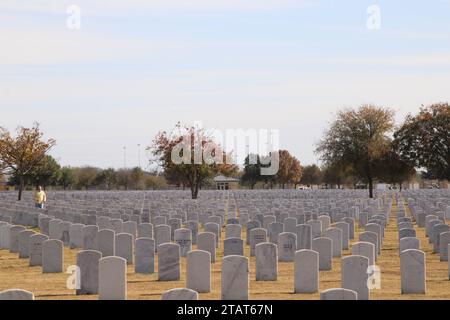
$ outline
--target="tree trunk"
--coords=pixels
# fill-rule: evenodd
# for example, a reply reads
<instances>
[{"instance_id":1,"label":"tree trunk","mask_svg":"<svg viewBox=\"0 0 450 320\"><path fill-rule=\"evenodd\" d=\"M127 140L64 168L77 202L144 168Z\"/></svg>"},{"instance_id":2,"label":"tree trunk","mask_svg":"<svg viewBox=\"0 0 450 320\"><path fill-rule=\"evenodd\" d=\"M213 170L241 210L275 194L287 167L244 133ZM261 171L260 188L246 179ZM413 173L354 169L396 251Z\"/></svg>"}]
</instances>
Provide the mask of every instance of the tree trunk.
<instances>
[{"instance_id":1,"label":"tree trunk","mask_svg":"<svg viewBox=\"0 0 450 320\"><path fill-rule=\"evenodd\" d=\"M372 198L373 198L373 181L372 177L368 177L369 189L369 197Z\"/></svg>"},{"instance_id":2,"label":"tree trunk","mask_svg":"<svg viewBox=\"0 0 450 320\"><path fill-rule=\"evenodd\" d=\"M19 182L19 186L18 201L21 201L22 199L22 194L24 186L24 176L22 175L20 175Z\"/></svg>"},{"instance_id":3,"label":"tree trunk","mask_svg":"<svg viewBox=\"0 0 450 320\"><path fill-rule=\"evenodd\" d=\"M191 195L192 199L197 199L198 195L199 188L198 183L197 185L196 183L192 185L190 189L191 189Z\"/></svg>"}]
</instances>

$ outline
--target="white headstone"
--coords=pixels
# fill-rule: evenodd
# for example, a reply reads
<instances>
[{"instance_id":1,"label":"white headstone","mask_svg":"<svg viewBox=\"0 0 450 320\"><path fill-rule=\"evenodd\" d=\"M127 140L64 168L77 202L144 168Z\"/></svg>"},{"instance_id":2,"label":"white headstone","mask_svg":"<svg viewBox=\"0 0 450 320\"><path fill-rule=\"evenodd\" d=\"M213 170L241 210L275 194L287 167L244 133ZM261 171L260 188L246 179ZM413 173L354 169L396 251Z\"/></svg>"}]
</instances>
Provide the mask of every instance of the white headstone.
<instances>
[{"instance_id":1,"label":"white headstone","mask_svg":"<svg viewBox=\"0 0 450 320\"><path fill-rule=\"evenodd\" d=\"M255 249L256 255L256 281L276 281L278 272L278 258L277 245L267 242L257 244Z\"/></svg>"},{"instance_id":2,"label":"white headstone","mask_svg":"<svg viewBox=\"0 0 450 320\"><path fill-rule=\"evenodd\" d=\"M215 238L215 234L210 232L203 232L198 235L198 240L197 249L199 250L203 250L209 252L211 255L211 262L215 264L216 258L216 249L215 242L216 242Z\"/></svg>"},{"instance_id":3,"label":"white headstone","mask_svg":"<svg viewBox=\"0 0 450 320\"><path fill-rule=\"evenodd\" d=\"M126 274L127 270L127 264L126 260L120 257L112 256L103 258L99 262L99 300L126 300L127 294L127 278Z\"/></svg>"},{"instance_id":4,"label":"white headstone","mask_svg":"<svg viewBox=\"0 0 450 320\"><path fill-rule=\"evenodd\" d=\"M180 253L181 257L186 257L188 252L192 250L192 242L191 229L182 228L180 229L175 230L174 237L174 242L180 246Z\"/></svg>"},{"instance_id":5,"label":"white headstone","mask_svg":"<svg viewBox=\"0 0 450 320\"><path fill-rule=\"evenodd\" d=\"M19 258L29 258L30 252L30 237L35 234L35 232L31 230L23 230L25 231L21 231L18 235L18 240Z\"/></svg>"},{"instance_id":6,"label":"white headstone","mask_svg":"<svg viewBox=\"0 0 450 320\"><path fill-rule=\"evenodd\" d=\"M77 253L77 263L78 269L80 273L79 278L79 288L77 288L76 293L78 295L83 295L98 294L99 280L99 262L102 257L101 252L93 250L85 250Z\"/></svg>"},{"instance_id":7,"label":"white headstone","mask_svg":"<svg viewBox=\"0 0 450 320\"><path fill-rule=\"evenodd\" d=\"M312 243L312 250L313 250L319 253L319 270L331 270L332 268L332 249L333 243L332 239L324 237L320 237L315 239L314 239Z\"/></svg>"},{"instance_id":8,"label":"white headstone","mask_svg":"<svg viewBox=\"0 0 450 320\"><path fill-rule=\"evenodd\" d=\"M115 254L115 234L114 230L108 229L103 229L98 232L97 238L98 244L98 251L102 252L102 257L114 256Z\"/></svg>"},{"instance_id":9,"label":"white headstone","mask_svg":"<svg viewBox=\"0 0 450 320\"><path fill-rule=\"evenodd\" d=\"M63 255L64 257L63 248L63 243L61 240L51 239L43 242L42 245L42 261L43 273L59 273L63 272Z\"/></svg>"},{"instance_id":10,"label":"white headstone","mask_svg":"<svg viewBox=\"0 0 450 320\"><path fill-rule=\"evenodd\" d=\"M129 265L133 264L133 236L129 233L120 233L116 235L115 236L115 256L121 257L125 259Z\"/></svg>"},{"instance_id":11,"label":"white headstone","mask_svg":"<svg viewBox=\"0 0 450 320\"><path fill-rule=\"evenodd\" d=\"M375 257L376 255L375 250L375 246L373 243L367 242L357 242L352 245L352 255L357 255L366 257L369 261L369 265L371 266L375 265Z\"/></svg>"},{"instance_id":12,"label":"white headstone","mask_svg":"<svg viewBox=\"0 0 450 320\"><path fill-rule=\"evenodd\" d=\"M30 237L30 260L29 265L30 267L35 266L42 266L42 243L50 238L46 235L40 234L35 234Z\"/></svg>"},{"instance_id":13,"label":"white headstone","mask_svg":"<svg viewBox=\"0 0 450 320\"><path fill-rule=\"evenodd\" d=\"M150 274L154 273L155 257L155 240L150 238L137 238L135 248L135 273Z\"/></svg>"},{"instance_id":14,"label":"white headstone","mask_svg":"<svg viewBox=\"0 0 450 320\"><path fill-rule=\"evenodd\" d=\"M0 301L11 300L34 300L34 294L31 292L25 290L17 289L8 289L10 290L1 291L0 294Z\"/></svg>"},{"instance_id":15,"label":"white headstone","mask_svg":"<svg viewBox=\"0 0 450 320\"><path fill-rule=\"evenodd\" d=\"M187 253L186 266L186 287L200 293L207 293L211 291L211 256L209 252L201 250L194 250Z\"/></svg>"},{"instance_id":16,"label":"white headstone","mask_svg":"<svg viewBox=\"0 0 450 320\"><path fill-rule=\"evenodd\" d=\"M178 281L180 278L180 248L178 244L169 243L165 243L158 247L158 281Z\"/></svg>"},{"instance_id":17,"label":"white headstone","mask_svg":"<svg viewBox=\"0 0 450 320\"><path fill-rule=\"evenodd\" d=\"M319 256L318 252L310 250L304 249L296 252L295 255L295 272L294 287L295 293L314 293L318 292L319 288Z\"/></svg>"},{"instance_id":18,"label":"white headstone","mask_svg":"<svg viewBox=\"0 0 450 320\"><path fill-rule=\"evenodd\" d=\"M248 300L249 296L249 273L248 258L241 256L228 256L223 258L222 262L221 283L221 300Z\"/></svg>"},{"instance_id":19,"label":"white headstone","mask_svg":"<svg viewBox=\"0 0 450 320\"><path fill-rule=\"evenodd\" d=\"M321 292L320 297L321 300L357 300L357 292L356 292L352 290L340 288L336 288L332 289L329 289Z\"/></svg>"},{"instance_id":20,"label":"white headstone","mask_svg":"<svg viewBox=\"0 0 450 320\"><path fill-rule=\"evenodd\" d=\"M401 275L401 288L402 294L426 294L426 272L425 253L422 251L414 249L404 250L400 255Z\"/></svg>"},{"instance_id":21,"label":"white headstone","mask_svg":"<svg viewBox=\"0 0 450 320\"><path fill-rule=\"evenodd\" d=\"M185 301L194 300L198 300L198 294L196 291L186 288L177 288L166 291L162 295L162 300L181 300Z\"/></svg>"},{"instance_id":22,"label":"white headstone","mask_svg":"<svg viewBox=\"0 0 450 320\"><path fill-rule=\"evenodd\" d=\"M282 262L290 262L294 261L295 252L297 251L297 238L296 234L288 232L284 232L279 235L278 244L278 249L279 261Z\"/></svg>"},{"instance_id":23,"label":"white headstone","mask_svg":"<svg viewBox=\"0 0 450 320\"><path fill-rule=\"evenodd\" d=\"M358 300L369 300L369 288L368 284L369 270L369 259L363 256L356 255L352 255L343 258L341 267L342 281L341 288L349 289L357 292Z\"/></svg>"},{"instance_id":24,"label":"white headstone","mask_svg":"<svg viewBox=\"0 0 450 320\"><path fill-rule=\"evenodd\" d=\"M342 231L341 229L332 227L333 228L329 228L324 232L324 236L331 239L333 241L333 245L332 250L333 257L341 257L342 253Z\"/></svg>"}]
</instances>

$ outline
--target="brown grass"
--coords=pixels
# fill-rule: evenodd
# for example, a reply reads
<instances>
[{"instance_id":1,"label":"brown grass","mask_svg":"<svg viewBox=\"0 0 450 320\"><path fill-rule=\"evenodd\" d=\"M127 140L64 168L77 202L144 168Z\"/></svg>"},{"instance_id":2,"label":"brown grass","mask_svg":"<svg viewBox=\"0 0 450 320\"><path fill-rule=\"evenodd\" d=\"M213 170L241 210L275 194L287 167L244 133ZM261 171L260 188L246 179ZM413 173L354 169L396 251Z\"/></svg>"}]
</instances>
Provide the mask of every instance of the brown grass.
<instances>
[{"instance_id":1,"label":"brown grass","mask_svg":"<svg viewBox=\"0 0 450 320\"><path fill-rule=\"evenodd\" d=\"M426 251L427 281L427 295L402 295L400 291L400 262L398 252L398 237L395 213L392 214L389 224L385 231L385 238L383 243L382 252L377 264L381 269L381 289L371 291L371 299L450 299L450 282L448 278L448 262L439 262L439 254L432 254L432 248L425 236L425 230L416 228L417 234L421 241L422 250ZM66 289L66 281L69 275L64 273L56 274L43 274L41 267L28 267L28 259L18 259L17 254L12 254L5 250L0 250L0 290L19 288L34 292L36 299L97 299L97 295L87 296L76 296L74 290ZM293 274L294 268L293 263L278 263L278 280L267 282L255 281L255 260L253 256L250 260L250 299L285 300L302 300L319 299L319 294L293 294L294 282ZM157 282L157 273L150 275L141 275L135 274L133 265L128 267L127 282L127 289L128 299L160 299L162 292L174 288L185 287L185 277L186 259L182 257L181 262L182 277L180 281L168 282ZM216 263L212 265L211 274L212 292L207 294L200 294L199 298L203 300L210 299L220 299L220 270L223 251L223 242L218 250ZM320 271L320 290L339 287L341 279L340 266L340 258L334 258L332 271ZM79 250L72 250L64 248L64 264L65 270L69 266L75 264L76 255ZM245 247L245 255L249 257L249 248ZM348 256L351 252L347 250L343 252L343 256ZM355 240L361 231L357 229ZM242 238L245 239L245 231Z\"/></svg>"}]
</instances>

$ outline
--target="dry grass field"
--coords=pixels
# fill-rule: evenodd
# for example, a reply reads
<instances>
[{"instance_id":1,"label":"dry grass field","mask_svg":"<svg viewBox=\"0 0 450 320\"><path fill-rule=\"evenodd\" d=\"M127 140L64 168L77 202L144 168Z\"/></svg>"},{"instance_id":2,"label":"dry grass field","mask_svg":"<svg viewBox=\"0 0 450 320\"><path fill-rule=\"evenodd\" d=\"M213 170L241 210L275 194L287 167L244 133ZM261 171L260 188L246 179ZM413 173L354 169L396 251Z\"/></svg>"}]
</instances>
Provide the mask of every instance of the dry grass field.
<instances>
[{"instance_id":1,"label":"dry grass field","mask_svg":"<svg viewBox=\"0 0 450 320\"><path fill-rule=\"evenodd\" d=\"M448 278L447 262L440 262L438 254L432 254L432 248L425 236L424 230L416 229L422 248L426 253L427 295L401 295L400 282L400 262L398 252L399 247L395 213L393 213L386 231L381 254L377 263L381 270L381 289L371 290L371 299L450 299L450 282ZM18 259L17 254L12 254L5 250L0 250L0 290L19 288L34 292L36 299L97 299L97 296L75 296L75 290L66 289L66 281L69 275L64 273L56 274L43 274L40 267L28 267L28 259ZM294 294L293 263L278 263L278 281L268 282L255 281L255 260L252 256L250 260L250 299L285 300L302 300L319 299L319 294ZM181 264L182 276L180 281L170 282L157 282L157 273L150 275L138 275L134 273L134 266L128 266L127 283L128 299L160 299L162 291L185 286L185 258L182 258ZM212 292L207 294L200 294L198 299L220 299L220 272L223 249L223 242L218 251L216 263L213 264L211 269ZM320 271L320 291L340 286L340 258L334 258L332 271ZM77 251L65 248L64 259L65 268L75 263ZM361 229L357 229L355 237L351 242L356 242ZM247 247L245 256L249 256L249 248ZM351 253L347 250L342 254L345 256ZM395 204L392 211L395 212ZM245 240L245 231L243 236Z\"/></svg>"}]
</instances>

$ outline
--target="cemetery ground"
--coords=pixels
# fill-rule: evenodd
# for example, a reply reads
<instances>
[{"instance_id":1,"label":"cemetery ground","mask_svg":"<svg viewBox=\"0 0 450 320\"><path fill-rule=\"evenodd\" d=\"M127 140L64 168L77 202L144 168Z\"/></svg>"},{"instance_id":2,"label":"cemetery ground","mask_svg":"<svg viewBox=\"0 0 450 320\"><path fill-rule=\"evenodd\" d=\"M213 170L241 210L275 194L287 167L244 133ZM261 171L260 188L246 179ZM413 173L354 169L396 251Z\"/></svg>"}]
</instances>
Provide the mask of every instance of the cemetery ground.
<instances>
[{"instance_id":1,"label":"cemetery ground","mask_svg":"<svg viewBox=\"0 0 450 320\"><path fill-rule=\"evenodd\" d=\"M396 206L395 201L392 208L392 214L386 230L381 253L376 264L381 268L381 289L371 289L371 300L387 299L392 300L400 299L404 300L417 299L450 299L450 283L448 279L447 262L439 262L439 254L432 254L432 245L428 243L424 229L415 227L422 249L426 254L426 276L427 294L401 295L400 265L398 233L396 219ZM10 253L6 250L0 250L0 291L12 288L20 288L33 292L36 299L48 299L52 300L69 299L87 299L94 300L98 299L98 295L76 295L75 290L66 288L66 282L70 274L66 273L42 273L42 267L28 267L28 259L19 259L17 253ZM294 294L294 262L278 262L278 281L255 281L255 257L251 257L249 265L250 269L250 299L269 300L316 300L320 299L319 293L311 294ZM135 300L150 299L161 300L161 294L166 290L185 287L186 273L186 257L181 257L181 281L172 281L162 282L157 280L157 273L149 275L135 274L133 265L128 265L127 280L127 298ZM217 254L217 261L211 265L211 293L199 293L199 300L220 299L221 277L221 262L223 254L223 241L221 241ZM320 291L328 289L341 287L341 272L340 268L341 258L333 258L333 267L331 271L320 271ZM82 249L71 249L64 247L64 269L76 264L76 254ZM351 244L358 241L358 234L364 230L356 226L355 239L351 240ZM245 256L249 257L249 247L245 245ZM350 255L350 250L343 250L343 257ZM241 238L245 239L245 227ZM157 255L155 255L155 265L157 265ZM221 234L224 239L224 227Z\"/></svg>"}]
</instances>

